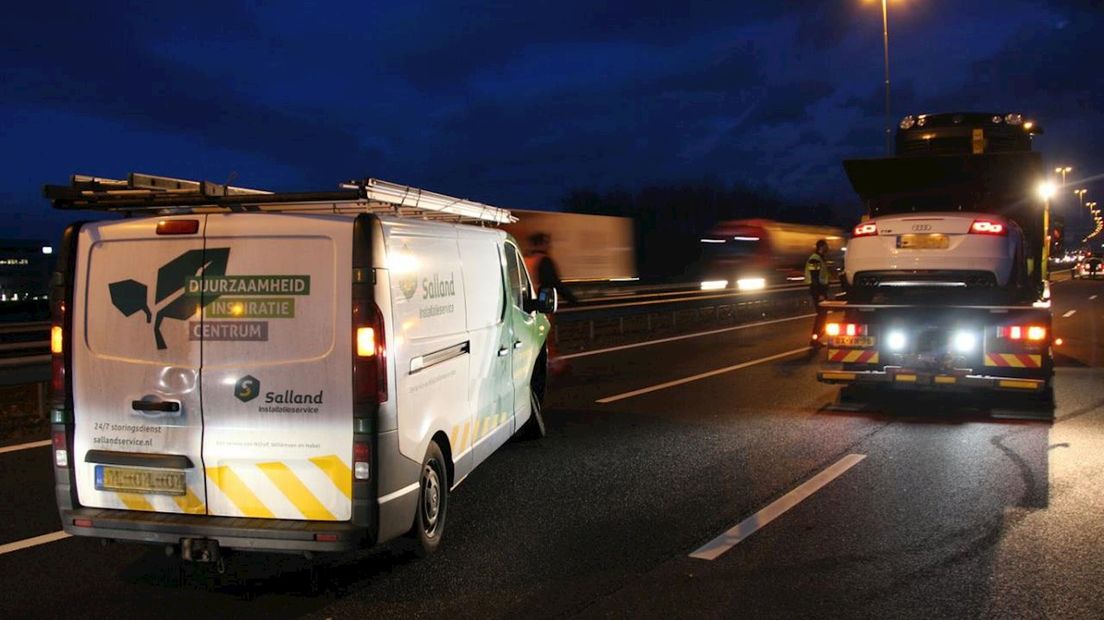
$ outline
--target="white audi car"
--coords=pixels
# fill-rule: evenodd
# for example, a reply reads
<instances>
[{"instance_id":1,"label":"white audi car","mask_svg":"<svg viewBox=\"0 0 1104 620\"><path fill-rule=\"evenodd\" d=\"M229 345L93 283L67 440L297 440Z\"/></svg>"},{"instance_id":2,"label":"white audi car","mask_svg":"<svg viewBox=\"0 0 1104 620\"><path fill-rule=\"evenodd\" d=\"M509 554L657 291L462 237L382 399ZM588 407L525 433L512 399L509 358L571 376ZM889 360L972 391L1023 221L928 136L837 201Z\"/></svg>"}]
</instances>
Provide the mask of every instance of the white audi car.
<instances>
[{"instance_id":1,"label":"white audi car","mask_svg":"<svg viewBox=\"0 0 1104 620\"><path fill-rule=\"evenodd\" d=\"M1013 221L995 214L960 212L923 212L880 217L866 220L855 227L847 249L845 273L851 286L860 289L889 289L896 287L1002 288L1022 283L1026 275L1022 230Z\"/></svg>"}]
</instances>

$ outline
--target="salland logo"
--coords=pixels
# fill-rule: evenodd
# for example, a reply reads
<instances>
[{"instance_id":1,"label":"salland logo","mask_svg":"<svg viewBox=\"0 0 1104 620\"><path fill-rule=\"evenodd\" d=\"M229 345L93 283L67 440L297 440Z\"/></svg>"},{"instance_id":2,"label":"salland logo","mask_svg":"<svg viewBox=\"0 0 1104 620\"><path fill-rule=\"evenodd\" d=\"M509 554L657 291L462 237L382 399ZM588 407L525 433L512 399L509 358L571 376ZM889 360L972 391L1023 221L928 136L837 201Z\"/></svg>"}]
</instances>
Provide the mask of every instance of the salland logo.
<instances>
[{"instance_id":1,"label":"salland logo","mask_svg":"<svg viewBox=\"0 0 1104 620\"><path fill-rule=\"evenodd\" d=\"M323 404L323 389L314 394L301 393L291 389L287 389L282 392L266 392L264 402L267 404Z\"/></svg>"},{"instance_id":2,"label":"salland logo","mask_svg":"<svg viewBox=\"0 0 1104 620\"><path fill-rule=\"evenodd\" d=\"M251 375L247 375L238 380L235 386L234 396L243 402L248 402L256 398L260 392L260 381Z\"/></svg>"},{"instance_id":3,"label":"salland logo","mask_svg":"<svg viewBox=\"0 0 1104 620\"><path fill-rule=\"evenodd\" d=\"M144 312L147 324L152 322L156 345L159 350L165 350L167 346L161 332L163 319L170 318L183 321L196 314L201 304L206 305L218 298L219 294L211 294L198 299L187 294L188 281L197 277L225 276L230 248L208 248L187 251L167 263L158 270L152 311L149 303L147 285L132 279L108 283L112 304L127 318L140 311Z\"/></svg>"},{"instance_id":4,"label":"salland logo","mask_svg":"<svg viewBox=\"0 0 1104 620\"><path fill-rule=\"evenodd\" d=\"M422 284L424 291L422 299L436 299L451 296L456 296L454 274L450 273L447 279L443 278L436 272L432 279L424 278Z\"/></svg>"},{"instance_id":5,"label":"salland logo","mask_svg":"<svg viewBox=\"0 0 1104 620\"><path fill-rule=\"evenodd\" d=\"M408 263L413 262L409 260L410 254L409 250L404 243L401 250L396 253L395 262L403 267L408 268L408 273L402 275L398 282L400 290L407 301L411 300L417 291L418 285L418 277L417 275Z\"/></svg>"}]
</instances>

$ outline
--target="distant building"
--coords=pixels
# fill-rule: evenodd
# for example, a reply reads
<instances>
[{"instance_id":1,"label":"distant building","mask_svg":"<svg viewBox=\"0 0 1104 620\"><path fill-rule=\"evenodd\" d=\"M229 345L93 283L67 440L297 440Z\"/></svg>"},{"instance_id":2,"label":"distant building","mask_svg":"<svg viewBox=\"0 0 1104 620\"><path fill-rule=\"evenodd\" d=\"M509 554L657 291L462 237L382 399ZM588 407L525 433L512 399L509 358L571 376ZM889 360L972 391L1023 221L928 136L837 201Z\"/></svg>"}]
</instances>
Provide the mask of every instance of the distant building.
<instances>
[{"instance_id":1,"label":"distant building","mask_svg":"<svg viewBox=\"0 0 1104 620\"><path fill-rule=\"evenodd\" d=\"M49 294L49 278L56 259L52 246L42 241L13 240L0 240L0 302L21 301L38 298L43 299Z\"/></svg>"}]
</instances>

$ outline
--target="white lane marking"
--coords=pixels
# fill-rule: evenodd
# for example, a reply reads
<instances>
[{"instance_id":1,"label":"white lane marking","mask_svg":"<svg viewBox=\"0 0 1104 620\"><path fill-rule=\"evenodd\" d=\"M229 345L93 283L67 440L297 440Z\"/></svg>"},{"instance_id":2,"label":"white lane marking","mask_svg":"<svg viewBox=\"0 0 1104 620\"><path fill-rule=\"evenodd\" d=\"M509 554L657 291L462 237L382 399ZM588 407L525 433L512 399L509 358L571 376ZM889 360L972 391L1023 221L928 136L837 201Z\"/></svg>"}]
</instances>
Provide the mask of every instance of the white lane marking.
<instances>
[{"instance_id":1,"label":"white lane marking","mask_svg":"<svg viewBox=\"0 0 1104 620\"><path fill-rule=\"evenodd\" d=\"M557 359L570 359L607 353L617 351L699 337L769 325L801 319L806 319L814 317L815 313L798 316L754 323L683 335L636 343L559 356Z\"/></svg>"},{"instance_id":2,"label":"white lane marking","mask_svg":"<svg viewBox=\"0 0 1104 620\"><path fill-rule=\"evenodd\" d=\"M1094 294L1089 297L1089 300L1094 300L1099 296L1095 294Z\"/></svg>"},{"instance_id":3,"label":"white lane marking","mask_svg":"<svg viewBox=\"0 0 1104 620\"><path fill-rule=\"evenodd\" d=\"M599 399L595 403L604 404L688 383L702 379L734 371L809 351L810 347L806 346L770 356L746 362L667 382Z\"/></svg>"},{"instance_id":4,"label":"white lane marking","mask_svg":"<svg viewBox=\"0 0 1104 620\"><path fill-rule=\"evenodd\" d=\"M743 540L747 538L845 472L864 459L866 455L858 454L849 454L769 505L749 517L692 553L690 557L706 560L714 560Z\"/></svg>"},{"instance_id":5,"label":"white lane marking","mask_svg":"<svg viewBox=\"0 0 1104 620\"><path fill-rule=\"evenodd\" d=\"M1077 311L1078 310L1074 309L1068 311L1062 315L1062 318L1068 318L1074 315Z\"/></svg>"},{"instance_id":6,"label":"white lane marking","mask_svg":"<svg viewBox=\"0 0 1104 620\"><path fill-rule=\"evenodd\" d=\"M12 452L51 445L52 441L50 440L39 441L4 447L0 447L0 453Z\"/></svg>"},{"instance_id":7,"label":"white lane marking","mask_svg":"<svg viewBox=\"0 0 1104 620\"><path fill-rule=\"evenodd\" d=\"M0 546L0 555L6 554L28 548L61 540L72 536L64 531L58 531L52 533L43 535L6 544Z\"/></svg>"}]
</instances>

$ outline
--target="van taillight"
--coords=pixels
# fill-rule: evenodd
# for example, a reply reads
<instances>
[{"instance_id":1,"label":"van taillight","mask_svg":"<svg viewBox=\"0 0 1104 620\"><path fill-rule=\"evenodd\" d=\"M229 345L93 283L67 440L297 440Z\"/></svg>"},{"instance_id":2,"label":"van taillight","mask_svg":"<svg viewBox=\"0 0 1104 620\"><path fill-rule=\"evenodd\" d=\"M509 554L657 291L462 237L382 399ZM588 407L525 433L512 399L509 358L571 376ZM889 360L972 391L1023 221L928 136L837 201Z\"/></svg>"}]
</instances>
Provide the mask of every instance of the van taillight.
<instances>
[{"instance_id":1,"label":"van taillight","mask_svg":"<svg viewBox=\"0 0 1104 620\"><path fill-rule=\"evenodd\" d=\"M51 363L51 388L53 392L53 401L65 403L66 379L65 375L64 336L64 327L66 320L66 311L65 302L56 302L53 311L52 323L50 333Z\"/></svg>"},{"instance_id":2,"label":"van taillight","mask_svg":"<svg viewBox=\"0 0 1104 620\"><path fill-rule=\"evenodd\" d=\"M353 466L354 478L357 480L366 480L370 478L371 466L371 451L370 444L365 442L355 442L353 445Z\"/></svg>"},{"instance_id":3,"label":"van taillight","mask_svg":"<svg viewBox=\"0 0 1104 620\"><path fill-rule=\"evenodd\" d=\"M54 461L56 466L60 468L64 468L68 467L67 433L63 430L54 430L52 434L52 440L54 455Z\"/></svg>"},{"instance_id":4,"label":"van taillight","mask_svg":"<svg viewBox=\"0 0 1104 620\"><path fill-rule=\"evenodd\" d=\"M377 305L367 301L358 301L353 303L353 344L354 350L353 365L354 399L358 402L371 402L382 403L388 399L387 380L387 359L383 317Z\"/></svg>"}]
</instances>

